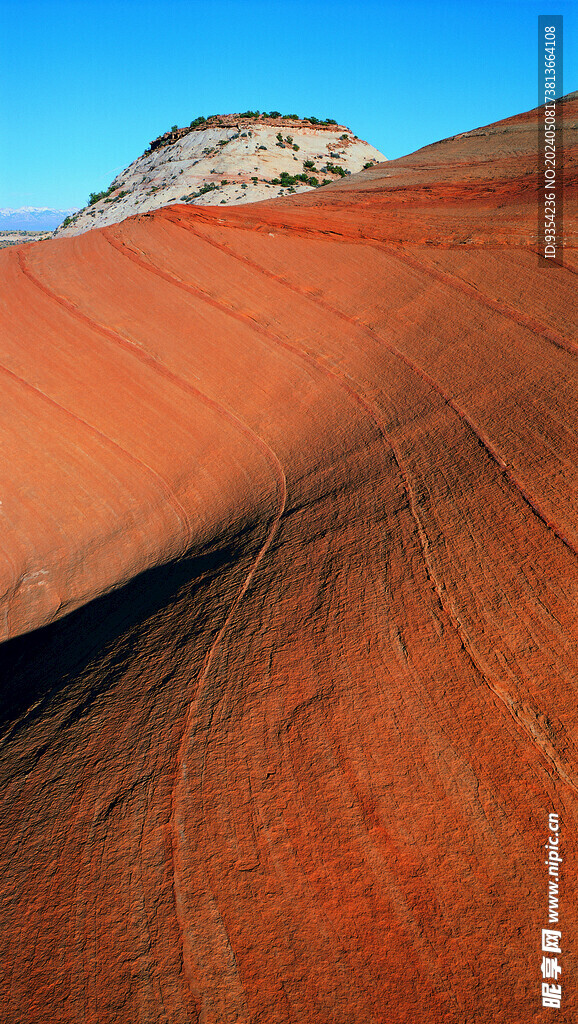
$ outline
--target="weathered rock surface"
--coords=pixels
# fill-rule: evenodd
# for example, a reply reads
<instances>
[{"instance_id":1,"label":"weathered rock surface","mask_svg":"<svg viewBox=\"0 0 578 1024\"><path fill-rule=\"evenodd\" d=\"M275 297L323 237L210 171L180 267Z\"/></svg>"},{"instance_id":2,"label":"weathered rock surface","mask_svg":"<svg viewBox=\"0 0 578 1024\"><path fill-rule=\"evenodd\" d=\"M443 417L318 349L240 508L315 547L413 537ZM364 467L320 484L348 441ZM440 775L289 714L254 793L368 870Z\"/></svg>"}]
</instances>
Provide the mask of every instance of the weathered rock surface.
<instances>
[{"instance_id":1,"label":"weathered rock surface","mask_svg":"<svg viewBox=\"0 0 578 1024\"><path fill-rule=\"evenodd\" d=\"M304 120L264 117L257 119L234 115L215 116L200 125L168 132L150 144L149 149L116 177L108 190L96 201L66 220L55 234L59 236L69 236L122 221L128 217L185 201L194 205L215 205L244 204L294 193L308 192L324 183L330 184L349 174L361 171L365 165L385 161L383 154L342 125L332 124L314 125Z\"/></svg>"},{"instance_id":2,"label":"weathered rock surface","mask_svg":"<svg viewBox=\"0 0 578 1024\"><path fill-rule=\"evenodd\" d=\"M2 1020L11 1022L396 1024L576 1021L577 608L578 590L575 170L575 102L566 104L566 267L543 267L536 252L535 111L437 145L322 191L237 209L173 207L99 231L0 252L2 288L1 401L2 742L0 747L2 894L0 942ZM561 1010L541 1006L542 928L548 928L546 853L549 812L560 816Z\"/></svg>"}]
</instances>

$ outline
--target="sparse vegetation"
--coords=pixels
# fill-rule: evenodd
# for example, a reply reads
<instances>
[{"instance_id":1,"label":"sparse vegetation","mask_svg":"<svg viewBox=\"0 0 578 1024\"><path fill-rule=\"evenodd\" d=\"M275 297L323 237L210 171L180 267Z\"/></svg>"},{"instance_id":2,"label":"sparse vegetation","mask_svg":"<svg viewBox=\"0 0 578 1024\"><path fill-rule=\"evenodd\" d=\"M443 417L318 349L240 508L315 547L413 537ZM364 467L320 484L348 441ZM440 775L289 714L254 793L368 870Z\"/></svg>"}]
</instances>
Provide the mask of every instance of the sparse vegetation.
<instances>
[{"instance_id":1,"label":"sparse vegetation","mask_svg":"<svg viewBox=\"0 0 578 1024\"><path fill-rule=\"evenodd\" d=\"M363 166L363 170L365 170L370 168L373 166L374 166L375 161L368 161L370 162L366 162Z\"/></svg>"},{"instance_id":2,"label":"sparse vegetation","mask_svg":"<svg viewBox=\"0 0 578 1024\"><path fill-rule=\"evenodd\" d=\"M340 165L336 165L332 163L327 163L325 170L331 173L336 174L342 177L348 176L349 172Z\"/></svg>"},{"instance_id":3,"label":"sparse vegetation","mask_svg":"<svg viewBox=\"0 0 578 1024\"><path fill-rule=\"evenodd\" d=\"M193 193L181 197L181 202L191 202L203 195L215 190L218 190L219 186L214 183L210 183L203 185L200 189Z\"/></svg>"},{"instance_id":4,"label":"sparse vegetation","mask_svg":"<svg viewBox=\"0 0 578 1024\"><path fill-rule=\"evenodd\" d=\"M92 206L101 200L106 198L115 190L115 185L111 184L108 189L101 192L95 193L90 193L87 206Z\"/></svg>"},{"instance_id":5,"label":"sparse vegetation","mask_svg":"<svg viewBox=\"0 0 578 1024\"><path fill-rule=\"evenodd\" d=\"M178 125L174 124L176 125L171 126L171 132L175 132L178 131Z\"/></svg>"},{"instance_id":6,"label":"sparse vegetation","mask_svg":"<svg viewBox=\"0 0 578 1024\"><path fill-rule=\"evenodd\" d=\"M291 175L284 170L281 174L280 178L274 178L271 183L274 185L280 185L283 187L288 187L293 186L298 183L306 184L312 187L318 187L319 183L318 179L303 173L296 175Z\"/></svg>"},{"instance_id":7,"label":"sparse vegetation","mask_svg":"<svg viewBox=\"0 0 578 1024\"><path fill-rule=\"evenodd\" d=\"M334 119L320 119L314 116L313 116L303 118L303 120L308 122L313 125L318 125L325 126L338 124Z\"/></svg>"},{"instance_id":8,"label":"sparse vegetation","mask_svg":"<svg viewBox=\"0 0 578 1024\"><path fill-rule=\"evenodd\" d=\"M202 124L206 122L206 118L202 116L199 116L190 122L190 126L191 128L195 128Z\"/></svg>"},{"instance_id":9,"label":"sparse vegetation","mask_svg":"<svg viewBox=\"0 0 578 1024\"><path fill-rule=\"evenodd\" d=\"M73 223L72 217L71 216L67 216L63 221L61 226L64 228L68 227L69 225Z\"/></svg>"},{"instance_id":10,"label":"sparse vegetation","mask_svg":"<svg viewBox=\"0 0 578 1024\"><path fill-rule=\"evenodd\" d=\"M260 111L258 110L255 111L249 110L244 112L243 112L238 115L241 118L257 119L260 115Z\"/></svg>"},{"instance_id":11,"label":"sparse vegetation","mask_svg":"<svg viewBox=\"0 0 578 1024\"><path fill-rule=\"evenodd\" d=\"M313 160L309 159L305 161L304 162L304 167L311 170L315 170L317 168L315 168Z\"/></svg>"}]
</instances>

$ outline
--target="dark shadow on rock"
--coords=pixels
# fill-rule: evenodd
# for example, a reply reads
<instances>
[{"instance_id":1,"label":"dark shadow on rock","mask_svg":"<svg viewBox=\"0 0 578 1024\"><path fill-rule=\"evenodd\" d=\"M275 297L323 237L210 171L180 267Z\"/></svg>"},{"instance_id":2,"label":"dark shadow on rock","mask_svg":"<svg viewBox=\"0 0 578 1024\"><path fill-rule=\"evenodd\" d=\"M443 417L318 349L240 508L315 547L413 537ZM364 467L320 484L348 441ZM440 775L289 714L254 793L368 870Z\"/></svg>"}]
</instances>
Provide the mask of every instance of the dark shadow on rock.
<instances>
[{"instance_id":1,"label":"dark shadow on rock","mask_svg":"<svg viewBox=\"0 0 578 1024\"><path fill-rule=\"evenodd\" d=\"M235 555L233 548L227 547L200 557L185 559L146 571L115 591L93 601L52 624L15 638L0 645L0 727L5 731L23 715L27 709L34 709L25 717L28 722L58 695L59 691L78 678L89 665L106 657L108 679L113 680L115 665L124 664L138 646L144 624L161 611L184 597L193 601L195 593L207 580L214 577ZM99 694L108 687L106 679L100 679L98 686Z\"/></svg>"}]
</instances>

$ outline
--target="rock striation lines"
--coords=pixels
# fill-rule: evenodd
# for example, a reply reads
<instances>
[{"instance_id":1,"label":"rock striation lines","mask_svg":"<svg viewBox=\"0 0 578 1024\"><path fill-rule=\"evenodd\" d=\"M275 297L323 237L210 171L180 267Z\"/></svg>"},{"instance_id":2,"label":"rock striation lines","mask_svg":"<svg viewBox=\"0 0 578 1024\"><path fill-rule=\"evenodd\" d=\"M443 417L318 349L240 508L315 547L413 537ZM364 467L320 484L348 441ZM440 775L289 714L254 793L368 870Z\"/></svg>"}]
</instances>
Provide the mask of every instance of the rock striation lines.
<instances>
[{"instance_id":1,"label":"rock striation lines","mask_svg":"<svg viewBox=\"0 0 578 1024\"><path fill-rule=\"evenodd\" d=\"M3 1021L189 1024L361 1024L541 1022L552 1018L541 1002L542 929L548 927L548 815L559 815L563 1001L556 1020L575 1020L577 751L578 464L575 305L576 99L564 103L566 155L565 266L544 268L536 252L536 111L485 127L345 179L334 187L235 208L174 205L70 238L11 247L0 253L2 335L0 345L0 561L1 997Z\"/></svg>"}]
</instances>

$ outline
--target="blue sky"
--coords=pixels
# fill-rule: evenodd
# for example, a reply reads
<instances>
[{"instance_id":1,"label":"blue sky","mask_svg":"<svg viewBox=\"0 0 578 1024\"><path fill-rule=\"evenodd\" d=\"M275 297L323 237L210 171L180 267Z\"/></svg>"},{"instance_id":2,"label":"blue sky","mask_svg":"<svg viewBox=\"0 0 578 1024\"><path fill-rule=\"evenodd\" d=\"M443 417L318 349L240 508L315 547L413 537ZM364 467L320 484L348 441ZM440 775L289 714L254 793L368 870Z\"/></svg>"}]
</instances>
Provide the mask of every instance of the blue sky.
<instances>
[{"instance_id":1,"label":"blue sky","mask_svg":"<svg viewBox=\"0 0 578 1024\"><path fill-rule=\"evenodd\" d=\"M219 0L0 0L0 207L41 206L65 208L85 205L90 192L101 190L157 136L174 124L186 125L196 116L257 108L336 118L392 159L436 140L537 106L537 15L549 12L543 3L488 0L468 3L397 2L386 0ZM555 4L553 13L564 14L565 92L576 89L576 38L578 7L574 0Z\"/></svg>"}]
</instances>

